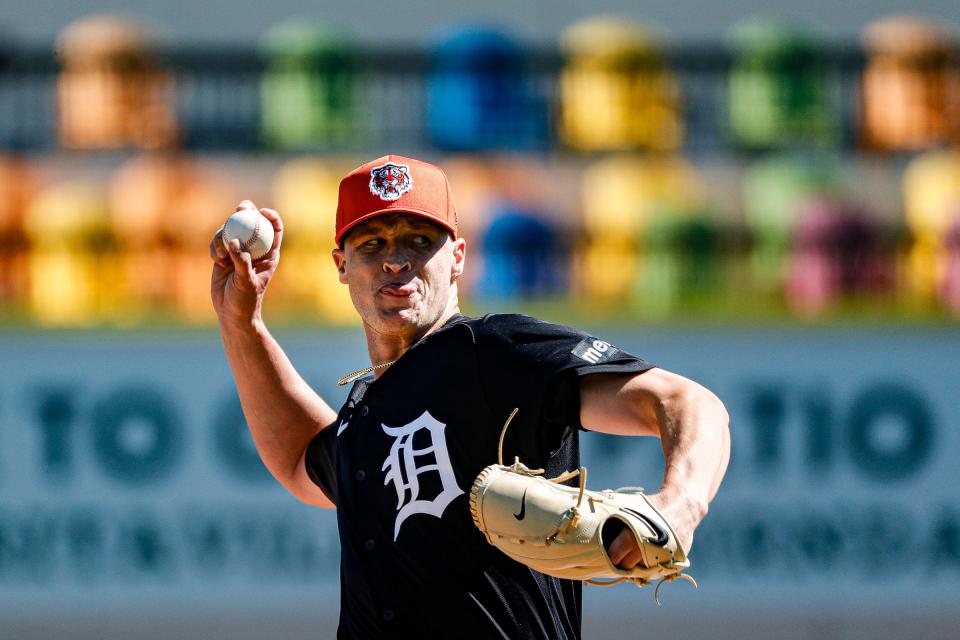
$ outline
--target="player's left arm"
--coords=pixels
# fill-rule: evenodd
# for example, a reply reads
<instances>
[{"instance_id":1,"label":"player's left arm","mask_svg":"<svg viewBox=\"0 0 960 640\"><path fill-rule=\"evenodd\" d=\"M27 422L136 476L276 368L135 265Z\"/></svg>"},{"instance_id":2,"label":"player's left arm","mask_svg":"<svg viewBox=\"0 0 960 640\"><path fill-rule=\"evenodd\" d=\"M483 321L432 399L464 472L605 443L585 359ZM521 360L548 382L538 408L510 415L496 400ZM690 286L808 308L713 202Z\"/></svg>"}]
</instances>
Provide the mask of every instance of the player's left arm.
<instances>
[{"instance_id":1,"label":"player's left arm","mask_svg":"<svg viewBox=\"0 0 960 640\"><path fill-rule=\"evenodd\" d=\"M692 380L655 367L640 374L590 374L580 378L581 422L587 430L616 435L652 435L660 438L665 458L665 471L662 485L657 493L648 497L672 525L683 547L689 551L695 529L706 515L709 503L716 494L727 467L730 452L729 417L723 404L715 394ZM624 532L610 546L611 559L622 567L634 567L641 559L632 538Z\"/></svg>"}]
</instances>

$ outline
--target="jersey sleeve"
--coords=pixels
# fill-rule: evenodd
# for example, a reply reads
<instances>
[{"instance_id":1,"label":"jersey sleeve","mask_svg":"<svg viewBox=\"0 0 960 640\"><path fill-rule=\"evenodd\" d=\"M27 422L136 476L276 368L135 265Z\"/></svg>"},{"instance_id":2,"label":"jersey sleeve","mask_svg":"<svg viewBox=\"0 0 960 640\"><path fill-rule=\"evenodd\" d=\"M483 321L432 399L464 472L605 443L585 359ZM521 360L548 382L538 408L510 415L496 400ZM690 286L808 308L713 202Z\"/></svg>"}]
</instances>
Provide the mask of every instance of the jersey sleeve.
<instances>
[{"instance_id":1,"label":"jersey sleeve","mask_svg":"<svg viewBox=\"0 0 960 640\"><path fill-rule=\"evenodd\" d=\"M321 430L309 443L305 457L305 465L308 476L323 492L334 505L338 505L338 497L336 467L336 430L335 423Z\"/></svg>"},{"instance_id":2,"label":"jersey sleeve","mask_svg":"<svg viewBox=\"0 0 960 640\"><path fill-rule=\"evenodd\" d=\"M580 429L579 378L585 375L600 373L640 373L655 366L602 339L573 328L553 324L522 315L494 315L484 317L477 327L476 336L480 376L488 403L499 416L515 407L528 414L528 419L522 428L528 456L543 450L554 451L570 429Z\"/></svg>"}]
</instances>

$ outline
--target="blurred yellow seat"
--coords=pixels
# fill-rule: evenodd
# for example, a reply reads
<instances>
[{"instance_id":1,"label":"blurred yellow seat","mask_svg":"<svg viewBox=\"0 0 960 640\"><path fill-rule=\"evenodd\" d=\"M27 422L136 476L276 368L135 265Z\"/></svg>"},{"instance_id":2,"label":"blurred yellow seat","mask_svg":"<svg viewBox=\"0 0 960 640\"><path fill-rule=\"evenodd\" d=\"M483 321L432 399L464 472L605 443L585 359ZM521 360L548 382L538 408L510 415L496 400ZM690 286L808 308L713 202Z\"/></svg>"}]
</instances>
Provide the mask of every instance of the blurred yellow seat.
<instances>
[{"instance_id":1,"label":"blurred yellow seat","mask_svg":"<svg viewBox=\"0 0 960 640\"><path fill-rule=\"evenodd\" d=\"M681 147L683 134L680 112L678 82L663 62L657 38L649 27L621 18L599 16L586 19L568 28L562 36L561 45L566 61L560 80L560 139L570 148L587 151L646 149L657 150L672 150Z\"/></svg>"},{"instance_id":2,"label":"blurred yellow seat","mask_svg":"<svg viewBox=\"0 0 960 640\"><path fill-rule=\"evenodd\" d=\"M276 299L287 314L305 315L307 319L314 319L317 315L324 321L336 324L355 325L357 317L346 286L340 283L330 252L333 247L334 220L337 204L339 180L349 167L308 156L289 161L276 172L273 181L273 204L284 220L284 235L281 267L276 278Z\"/></svg>"},{"instance_id":3,"label":"blurred yellow seat","mask_svg":"<svg viewBox=\"0 0 960 640\"><path fill-rule=\"evenodd\" d=\"M583 223L589 234L643 234L654 217L662 211L686 210L699 205L702 200L702 186L695 170L686 160L677 156L656 156L618 155L596 161L584 169L582 183Z\"/></svg>"},{"instance_id":4,"label":"blurred yellow seat","mask_svg":"<svg viewBox=\"0 0 960 640\"><path fill-rule=\"evenodd\" d=\"M581 193L585 238L579 249L575 280L578 289L597 302L621 303L632 296L645 311L652 308L639 299L645 298L645 286L636 283L651 283L643 276L650 266L645 259L649 233L653 225L661 226L664 220L685 218L702 210L703 188L693 167L681 157L660 157L616 156L595 162L584 170ZM658 287L663 283L652 283Z\"/></svg>"},{"instance_id":5,"label":"blurred yellow seat","mask_svg":"<svg viewBox=\"0 0 960 640\"><path fill-rule=\"evenodd\" d=\"M24 227L32 246L28 262L31 315L42 325L61 326L93 325L111 319L116 308L119 272L105 195L98 185L83 180L57 184L42 190L30 204L26 212Z\"/></svg>"},{"instance_id":6,"label":"blurred yellow seat","mask_svg":"<svg viewBox=\"0 0 960 640\"><path fill-rule=\"evenodd\" d=\"M908 281L912 291L922 298L929 299L936 293L939 284L945 276L947 256L945 252L945 245L948 233L960 220L960 151L936 151L924 154L911 161L904 173L902 190L904 199L905 220L913 239L906 261Z\"/></svg>"}]
</instances>

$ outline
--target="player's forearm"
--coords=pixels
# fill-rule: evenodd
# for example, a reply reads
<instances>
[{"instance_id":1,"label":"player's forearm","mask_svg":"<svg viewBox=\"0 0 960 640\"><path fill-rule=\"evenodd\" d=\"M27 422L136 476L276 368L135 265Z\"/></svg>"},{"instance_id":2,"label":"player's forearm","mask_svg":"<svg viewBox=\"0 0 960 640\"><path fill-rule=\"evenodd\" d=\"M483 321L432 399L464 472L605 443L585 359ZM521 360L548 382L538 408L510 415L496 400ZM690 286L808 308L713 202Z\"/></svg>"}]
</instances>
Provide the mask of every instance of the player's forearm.
<instances>
[{"instance_id":1,"label":"player's forearm","mask_svg":"<svg viewBox=\"0 0 960 640\"><path fill-rule=\"evenodd\" d=\"M729 417L723 403L711 392L698 384L685 379L661 399L659 410L660 435L665 458L664 482L660 493L682 497L704 515L724 476L729 459L730 443L728 423Z\"/></svg>"},{"instance_id":2,"label":"player's forearm","mask_svg":"<svg viewBox=\"0 0 960 640\"><path fill-rule=\"evenodd\" d=\"M314 392L296 371L289 359L261 321L242 323L221 319L221 334L226 354L234 377L245 416L257 449L264 463L279 482L290 487L304 449L320 429L329 424L336 418L336 414L322 398Z\"/></svg>"}]
</instances>

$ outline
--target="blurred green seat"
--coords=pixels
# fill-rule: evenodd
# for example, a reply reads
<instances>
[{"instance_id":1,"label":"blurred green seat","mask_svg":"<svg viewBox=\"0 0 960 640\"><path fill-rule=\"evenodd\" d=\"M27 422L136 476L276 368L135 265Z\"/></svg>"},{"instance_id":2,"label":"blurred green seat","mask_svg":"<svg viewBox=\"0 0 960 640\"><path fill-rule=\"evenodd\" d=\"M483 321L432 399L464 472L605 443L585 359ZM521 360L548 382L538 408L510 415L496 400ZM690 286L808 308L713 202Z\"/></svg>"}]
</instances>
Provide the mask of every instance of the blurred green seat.
<instances>
[{"instance_id":1,"label":"blurred green seat","mask_svg":"<svg viewBox=\"0 0 960 640\"><path fill-rule=\"evenodd\" d=\"M742 184L742 201L744 220L751 238L750 267L752 286L761 294L780 294L786 277L787 257L794 231L802 213L801 206L805 200L818 195L829 194L839 181L839 170L833 157L777 156L754 163L745 171Z\"/></svg>"},{"instance_id":2,"label":"blurred green seat","mask_svg":"<svg viewBox=\"0 0 960 640\"><path fill-rule=\"evenodd\" d=\"M828 146L836 141L837 115L833 113L828 100L828 85L823 53L814 37L802 29L785 23L761 20L751 20L740 24L730 31L730 41L733 51L733 66L730 76L730 130L734 143L739 147L753 150L782 148L792 145Z\"/></svg>"},{"instance_id":3,"label":"blurred green seat","mask_svg":"<svg viewBox=\"0 0 960 640\"><path fill-rule=\"evenodd\" d=\"M685 302L715 297L728 283L724 281L721 256L723 246L720 226L705 210L665 210L655 213L642 242L645 253L644 267L635 283L631 306L643 316L666 316Z\"/></svg>"},{"instance_id":4,"label":"blurred green seat","mask_svg":"<svg viewBox=\"0 0 960 640\"><path fill-rule=\"evenodd\" d=\"M275 26L268 31L263 42L263 49L267 58L267 69L262 80L262 136L267 146L284 149L302 149L343 144L356 141L356 137L369 129L369 124L361 121L358 109L358 82L351 47L344 36L324 25L300 21L292 21Z\"/></svg>"}]
</instances>

